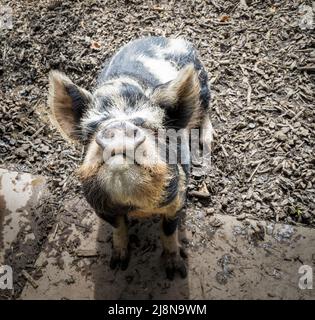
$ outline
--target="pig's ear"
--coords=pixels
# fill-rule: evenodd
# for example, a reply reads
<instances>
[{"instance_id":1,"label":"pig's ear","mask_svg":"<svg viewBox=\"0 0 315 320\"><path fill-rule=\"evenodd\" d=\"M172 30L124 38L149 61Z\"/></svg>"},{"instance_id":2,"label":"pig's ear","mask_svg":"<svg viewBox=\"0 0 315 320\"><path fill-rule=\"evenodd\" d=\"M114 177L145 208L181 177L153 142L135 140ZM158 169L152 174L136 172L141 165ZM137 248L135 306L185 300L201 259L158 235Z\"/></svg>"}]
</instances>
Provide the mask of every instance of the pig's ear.
<instances>
[{"instance_id":1,"label":"pig's ear","mask_svg":"<svg viewBox=\"0 0 315 320\"><path fill-rule=\"evenodd\" d=\"M166 117L165 122L167 127L178 129L187 127L192 128L199 119L200 115L200 85L197 72L192 64L190 64L180 70L176 78L169 82L156 88L152 95L152 100L166 111Z\"/></svg>"},{"instance_id":2,"label":"pig's ear","mask_svg":"<svg viewBox=\"0 0 315 320\"><path fill-rule=\"evenodd\" d=\"M79 124L82 117L92 100L92 95L87 91L75 85L67 76L60 72L56 71L51 71L49 75L49 93L48 104L52 112L54 125L56 125L63 136L71 140L80 141L80 135Z\"/></svg>"}]
</instances>

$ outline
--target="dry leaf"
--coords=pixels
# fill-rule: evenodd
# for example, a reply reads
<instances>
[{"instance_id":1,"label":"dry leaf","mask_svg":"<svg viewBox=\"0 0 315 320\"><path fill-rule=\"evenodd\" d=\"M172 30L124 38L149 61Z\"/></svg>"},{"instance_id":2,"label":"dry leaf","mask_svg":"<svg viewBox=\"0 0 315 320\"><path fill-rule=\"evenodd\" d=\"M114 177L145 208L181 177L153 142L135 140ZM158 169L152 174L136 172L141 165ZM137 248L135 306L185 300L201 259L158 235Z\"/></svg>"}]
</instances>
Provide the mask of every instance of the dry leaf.
<instances>
[{"instance_id":1,"label":"dry leaf","mask_svg":"<svg viewBox=\"0 0 315 320\"><path fill-rule=\"evenodd\" d=\"M156 11L164 11L165 9L163 7L159 6L153 6L152 9Z\"/></svg>"},{"instance_id":2,"label":"dry leaf","mask_svg":"<svg viewBox=\"0 0 315 320\"><path fill-rule=\"evenodd\" d=\"M220 22L228 22L229 21L231 17L228 15L224 15L220 17Z\"/></svg>"},{"instance_id":3,"label":"dry leaf","mask_svg":"<svg viewBox=\"0 0 315 320\"><path fill-rule=\"evenodd\" d=\"M203 182L200 189L198 191L208 195L210 195L207 187L205 182L203 180Z\"/></svg>"},{"instance_id":4,"label":"dry leaf","mask_svg":"<svg viewBox=\"0 0 315 320\"><path fill-rule=\"evenodd\" d=\"M101 48L101 46L99 42L95 41L92 40L91 43L90 48L96 50L100 50Z\"/></svg>"}]
</instances>

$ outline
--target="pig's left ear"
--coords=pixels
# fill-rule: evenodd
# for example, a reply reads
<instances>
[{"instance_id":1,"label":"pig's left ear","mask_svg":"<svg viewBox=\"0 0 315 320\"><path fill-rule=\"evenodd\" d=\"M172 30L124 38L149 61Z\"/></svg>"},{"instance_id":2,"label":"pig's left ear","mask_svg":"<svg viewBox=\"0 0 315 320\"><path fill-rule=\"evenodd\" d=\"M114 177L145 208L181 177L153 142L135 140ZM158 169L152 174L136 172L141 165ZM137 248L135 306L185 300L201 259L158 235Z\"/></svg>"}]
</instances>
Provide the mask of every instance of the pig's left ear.
<instances>
[{"instance_id":1,"label":"pig's left ear","mask_svg":"<svg viewBox=\"0 0 315 320\"><path fill-rule=\"evenodd\" d=\"M77 86L64 74L58 71L51 71L49 77L49 93L48 104L52 112L53 118L52 120L64 137L71 140L80 141L80 135L79 124L82 117L92 100L92 95L87 91Z\"/></svg>"},{"instance_id":2,"label":"pig's left ear","mask_svg":"<svg viewBox=\"0 0 315 320\"><path fill-rule=\"evenodd\" d=\"M190 128L194 127L200 116L200 85L197 72L192 64L190 64L180 70L176 78L169 82L156 88L152 95L152 100L166 111L166 117L165 122L167 127L177 129L186 128L186 127Z\"/></svg>"}]
</instances>

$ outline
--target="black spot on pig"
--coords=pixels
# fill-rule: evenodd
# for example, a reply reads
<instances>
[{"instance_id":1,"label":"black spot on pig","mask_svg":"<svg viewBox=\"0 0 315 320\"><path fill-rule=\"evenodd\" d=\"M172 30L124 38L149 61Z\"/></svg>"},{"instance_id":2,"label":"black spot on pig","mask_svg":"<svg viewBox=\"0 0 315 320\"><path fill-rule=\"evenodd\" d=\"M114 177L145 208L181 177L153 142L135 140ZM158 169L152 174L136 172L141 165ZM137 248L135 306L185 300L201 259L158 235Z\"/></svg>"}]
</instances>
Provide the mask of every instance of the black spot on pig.
<instances>
[{"instance_id":1,"label":"black spot on pig","mask_svg":"<svg viewBox=\"0 0 315 320\"><path fill-rule=\"evenodd\" d=\"M166 236L170 236L171 235L176 231L178 223L178 217L176 217L173 219L168 218L164 217L163 218L162 226L163 232Z\"/></svg>"},{"instance_id":2,"label":"black spot on pig","mask_svg":"<svg viewBox=\"0 0 315 320\"><path fill-rule=\"evenodd\" d=\"M98 97L99 105L99 111L103 112L107 112L114 104L114 102L110 96L103 95L103 96Z\"/></svg>"},{"instance_id":3,"label":"black spot on pig","mask_svg":"<svg viewBox=\"0 0 315 320\"><path fill-rule=\"evenodd\" d=\"M134 125L139 126L143 126L145 122L145 121L144 119L140 117L137 117L131 120L131 121Z\"/></svg>"},{"instance_id":4,"label":"black spot on pig","mask_svg":"<svg viewBox=\"0 0 315 320\"><path fill-rule=\"evenodd\" d=\"M127 105L126 106L125 110L131 109L132 110L128 110L132 112L137 105L141 102L143 103L149 99L144 95L143 91L139 87L129 83L122 83L120 86L119 91L119 95L123 98Z\"/></svg>"},{"instance_id":5,"label":"black spot on pig","mask_svg":"<svg viewBox=\"0 0 315 320\"><path fill-rule=\"evenodd\" d=\"M88 106L90 102L86 96L82 95L81 91L80 90L76 85L72 84L67 84L66 86L65 84L65 89L69 96L71 97L72 101L72 106L74 114L75 120L78 123L87 109Z\"/></svg>"},{"instance_id":6,"label":"black spot on pig","mask_svg":"<svg viewBox=\"0 0 315 320\"><path fill-rule=\"evenodd\" d=\"M171 165L169 166L172 172L172 177L169 182L166 188L165 193L165 197L163 200L163 201L160 206L161 207L165 206L169 204L174 200L178 193L179 181L179 174L177 165Z\"/></svg>"}]
</instances>

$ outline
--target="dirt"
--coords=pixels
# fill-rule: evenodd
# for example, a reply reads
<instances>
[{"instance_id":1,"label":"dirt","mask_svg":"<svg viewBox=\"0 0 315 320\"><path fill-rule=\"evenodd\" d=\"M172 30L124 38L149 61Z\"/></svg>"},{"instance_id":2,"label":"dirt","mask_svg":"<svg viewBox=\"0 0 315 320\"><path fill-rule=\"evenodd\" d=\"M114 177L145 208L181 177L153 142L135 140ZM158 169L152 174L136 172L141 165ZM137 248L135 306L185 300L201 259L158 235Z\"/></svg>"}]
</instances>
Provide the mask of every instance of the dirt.
<instances>
[{"instance_id":1,"label":"dirt","mask_svg":"<svg viewBox=\"0 0 315 320\"><path fill-rule=\"evenodd\" d=\"M27 173L8 171L0 168L0 198L1 202L0 211L0 265L6 264L14 267L14 294L9 290L0 290L0 298L10 297L23 289L26 279L21 272L33 271L33 266L46 240L47 234L51 229L54 222L52 211L46 211L45 204L50 195L47 191L44 177L33 176Z\"/></svg>"},{"instance_id":2,"label":"dirt","mask_svg":"<svg viewBox=\"0 0 315 320\"><path fill-rule=\"evenodd\" d=\"M133 39L149 35L180 36L189 39L198 49L209 75L212 97L210 117L216 133L213 145L211 170L204 176L194 167L189 187L190 193L188 208L203 212L206 223L198 223L198 217L191 218L190 228L198 234L205 225L219 223L211 220L214 213L237 217L241 220L247 218L315 228L315 163L314 152L315 130L314 89L314 33L310 27L301 27L302 12L301 5L312 5L312 1L145 1L2 1L1 5L11 6L13 10L13 29L2 29L0 35L0 109L0 167L45 176L51 196L45 200L44 210L54 223L54 227L49 224L39 232L42 247L51 229L55 230L60 246L56 254L60 256L63 249L77 248L79 244L74 240L70 248L63 248L70 234L73 220L81 217L71 216L64 206L67 201L82 196L80 187L74 173L83 156L83 148L67 144L50 124L47 103L48 72L52 69L62 70L79 85L91 90L102 64L124 44ZM198 198L198 191L205 190L205 185L211 197ZM35 270L36 255L28 263L30 272ZM15 257L21 249L17 246L9 258L17 264ZM25 281L20 284L13 297L19 297ZM207 245L207 239L200 236L193 240ZM90 229L84 225L77 228L88 235Z\"/></svg>"},{"instance_id":3,"label":"dirt","mask_svg":"<svg viewBox=\"0 0 315 320\"><path fill-rule=\"evenodd\" d=\"M74 223L66 229L62 227L56 235L52 233L37 260L33 274L36 284L27 283L20 297L22 299L315 299L315 290L301 290L298 285L300 266L304 264L315 266L313 249L315 245L315 232L310 228L261 222L249 219L238 221L233 216L216 214L210 220L202 211L195 207L188 208L180 229L180 241L187 254L188 278L182 279L178 276L172 281L166 279L161 257L162 248L159 239L159 219L149 219L142 221L132 220L129 230L131 253L131 257L128 269L123 272L119 270L114 271L109 268L111 241L111 233L109 225L100 221L88 208L85 201L74 199L66 204L69 215L79 212L85 212L85 217L78 225ZM80 224L87 224L90 230L83 234Z\"/></svg>"}]
</instances>

